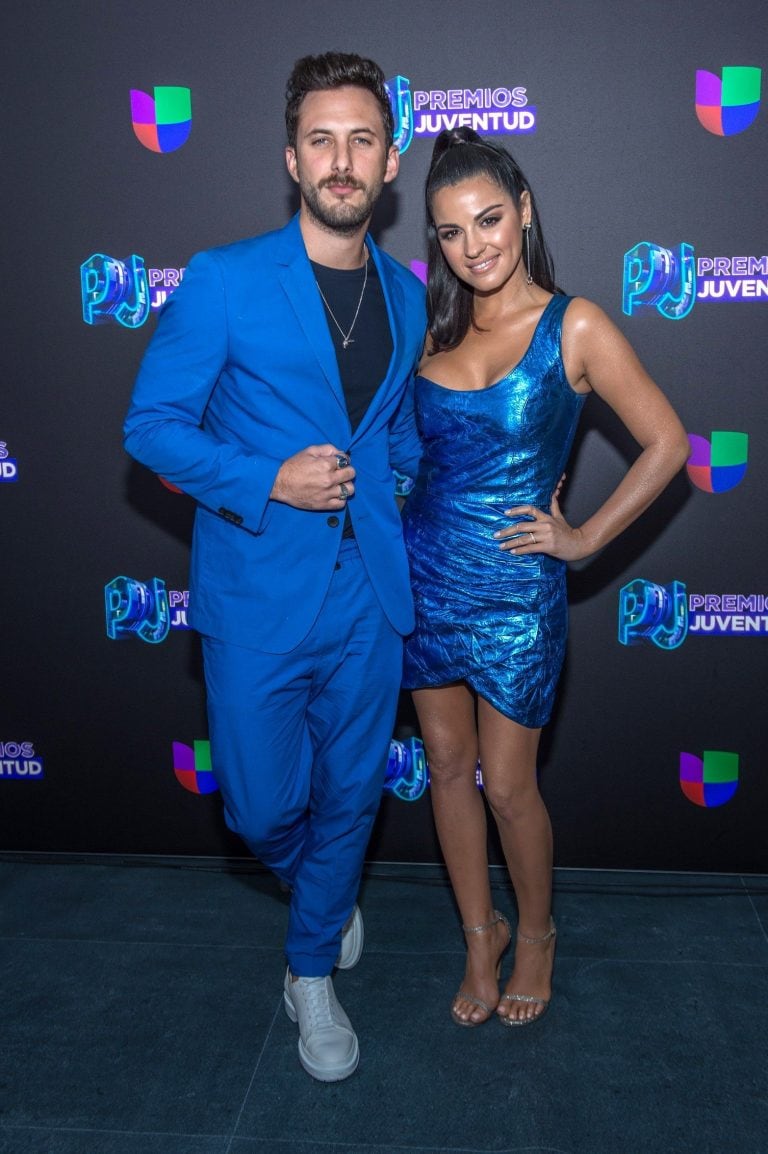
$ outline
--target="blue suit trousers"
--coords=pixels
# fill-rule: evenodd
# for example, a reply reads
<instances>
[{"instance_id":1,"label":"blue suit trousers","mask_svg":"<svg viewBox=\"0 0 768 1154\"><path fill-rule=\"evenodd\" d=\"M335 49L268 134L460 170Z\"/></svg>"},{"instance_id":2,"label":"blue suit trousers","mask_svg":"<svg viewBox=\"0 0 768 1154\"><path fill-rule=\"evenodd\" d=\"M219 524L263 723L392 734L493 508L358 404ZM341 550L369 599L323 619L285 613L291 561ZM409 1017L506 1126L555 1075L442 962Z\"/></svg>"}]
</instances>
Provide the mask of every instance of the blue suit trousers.
<instances>
[{"instance_id":1,"label":"blue suit trousers","mask_svg":"<svg viewBox=\"0 0 768 1154\"><path fill-rule=\"evenodd\" d=\"M213 768L224 799L226 823L292 891L286 946L288 964L295 975L309 977L329 975L338 955L342 928L356 900L364 856L381 797L402 672L402 639L389 623L372 588L355 542L344 540L325 602L308 636L288 654L272 654L203 636L203 647Z\"/></svg>"}]
</instances>

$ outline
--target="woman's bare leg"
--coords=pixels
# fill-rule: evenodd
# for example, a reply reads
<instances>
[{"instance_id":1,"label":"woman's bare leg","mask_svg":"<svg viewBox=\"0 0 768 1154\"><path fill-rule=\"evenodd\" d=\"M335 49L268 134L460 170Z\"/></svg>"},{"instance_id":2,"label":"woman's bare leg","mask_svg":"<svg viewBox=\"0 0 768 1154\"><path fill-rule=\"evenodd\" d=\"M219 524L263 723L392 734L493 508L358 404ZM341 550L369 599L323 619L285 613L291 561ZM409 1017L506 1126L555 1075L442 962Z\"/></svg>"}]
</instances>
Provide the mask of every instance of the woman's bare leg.
<instances>
[{"instance_id":1,"label":"woman's bare leg","mask_svg":"<svg viewBox=\"0 0 768 1154\"><path fill-rule=\"evenodd\" d=\"M486 796L497 825L518 906L520 935L530 938L545 938L551 926L552 835L549 817L538 789L536 766L540 729L527 729L501 714L483 699L478 698L479 753ZM533 945L517 939L514 968L505 992L528 995L548 1001L551 995L551 977L554 958L554 938ZM501 1001L497 1013L512 1020L536 1018L544 1008L536 1003Z\"/></svg>"},{"instance_id":2,"label":"woman's bare leg","mask_svg":"<svg viewBox=\"0 0 768 1154\"><path fill-rule=\"evenodd\" d=\"M454 1000L452 1013L463 1022L477 1024L488 1019L489 1011L471 1001L478 998L492 1011L499 1002L497 971L498 961L509 940L508 930L502 921L491 926L494 917L490 891L487 855L487 830L485 806L476 782L478 746L474 695L463 682L432 689L415 690L413 694L429 766L431 798L437 831L463 924L470 927L487 926L481 933L467 933L467 968L461 990Z\"/></svg>"}]
</instances>

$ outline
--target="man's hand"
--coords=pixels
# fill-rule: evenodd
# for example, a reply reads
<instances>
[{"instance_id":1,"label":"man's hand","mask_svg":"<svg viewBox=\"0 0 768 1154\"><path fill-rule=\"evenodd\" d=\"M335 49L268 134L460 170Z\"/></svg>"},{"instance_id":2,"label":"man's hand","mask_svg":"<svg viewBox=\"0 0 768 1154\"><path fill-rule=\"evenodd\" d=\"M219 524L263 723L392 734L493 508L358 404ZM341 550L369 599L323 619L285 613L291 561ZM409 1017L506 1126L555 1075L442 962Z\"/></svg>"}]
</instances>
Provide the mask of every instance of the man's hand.
<instances>
[{"instance_id":1,"label":"man's hand","mask_svg":"<svg viewBox=\"0 0 768 1154\"><path fill-rule=\"evenodd\" d=\"M340 467L339 461L349 460L345 452L329 444L311 445L284 461L279 470L270 495L271 499L302 509L317 511L343 508L347 500L353 496L355 471L351 464Z\"/></svg>"}]
</instances>

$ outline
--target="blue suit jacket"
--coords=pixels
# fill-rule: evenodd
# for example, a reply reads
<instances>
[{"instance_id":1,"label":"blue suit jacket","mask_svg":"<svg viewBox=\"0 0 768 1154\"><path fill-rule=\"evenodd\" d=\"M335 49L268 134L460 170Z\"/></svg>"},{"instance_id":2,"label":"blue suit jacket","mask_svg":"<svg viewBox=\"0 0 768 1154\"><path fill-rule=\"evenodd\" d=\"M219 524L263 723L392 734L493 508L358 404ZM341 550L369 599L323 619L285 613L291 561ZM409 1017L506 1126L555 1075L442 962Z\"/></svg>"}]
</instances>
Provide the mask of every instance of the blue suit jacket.
<instances>
[{"instance_id":1,"label":"blue suit jacket","mask_svg":"<svg viewBox=\"0 0 768 1154\"><path fill-rule=\"evenodd\" d=\"M411 273L366 240L382 282L394 344L389 369L353 437L331 336L301 235L297 216L284 229L194 256L179 287L167 301L140 368L124 430L127 452L197 500L190 582L190 623L199 631L227 641L272 652L288 652L306 636L320 609L333 572L341 538L344 515L302 510L269 499L281 462L311 444L330 443L349 452L356 471L355 494L348 506L364 564L387 617L401 634L413 628L413 612L392 467L414 476L420 454L412 405L413 371L423 344L425 321L423 286Z\"/></svg>"}]
</instances>

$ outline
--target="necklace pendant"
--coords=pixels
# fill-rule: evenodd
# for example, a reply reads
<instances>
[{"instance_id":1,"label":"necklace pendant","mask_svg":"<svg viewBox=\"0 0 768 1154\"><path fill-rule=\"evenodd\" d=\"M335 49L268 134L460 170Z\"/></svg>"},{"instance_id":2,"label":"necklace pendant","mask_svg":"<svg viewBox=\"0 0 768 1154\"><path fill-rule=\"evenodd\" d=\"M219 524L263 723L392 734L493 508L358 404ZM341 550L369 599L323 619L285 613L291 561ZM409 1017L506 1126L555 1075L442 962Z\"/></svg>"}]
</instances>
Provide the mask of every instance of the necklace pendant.
<instances>
[{"instance_id":1,"label":"necklace pendant","mask_svg":"<svg viewBox=\"0 0 768 1154\"><path fill-rule=\"evenodd\" d=\"M366 258L365 262L363 282L362 287L353 319L347 333L345 334L330 306L317 280L315 281L318 291L329 316L334 323L338 331L342 338L342 347L345 351L354 341L351 336L359 315L367 283L368 275L368 252L366 248L365 252Z\"/></svg>"}]
</instances>

